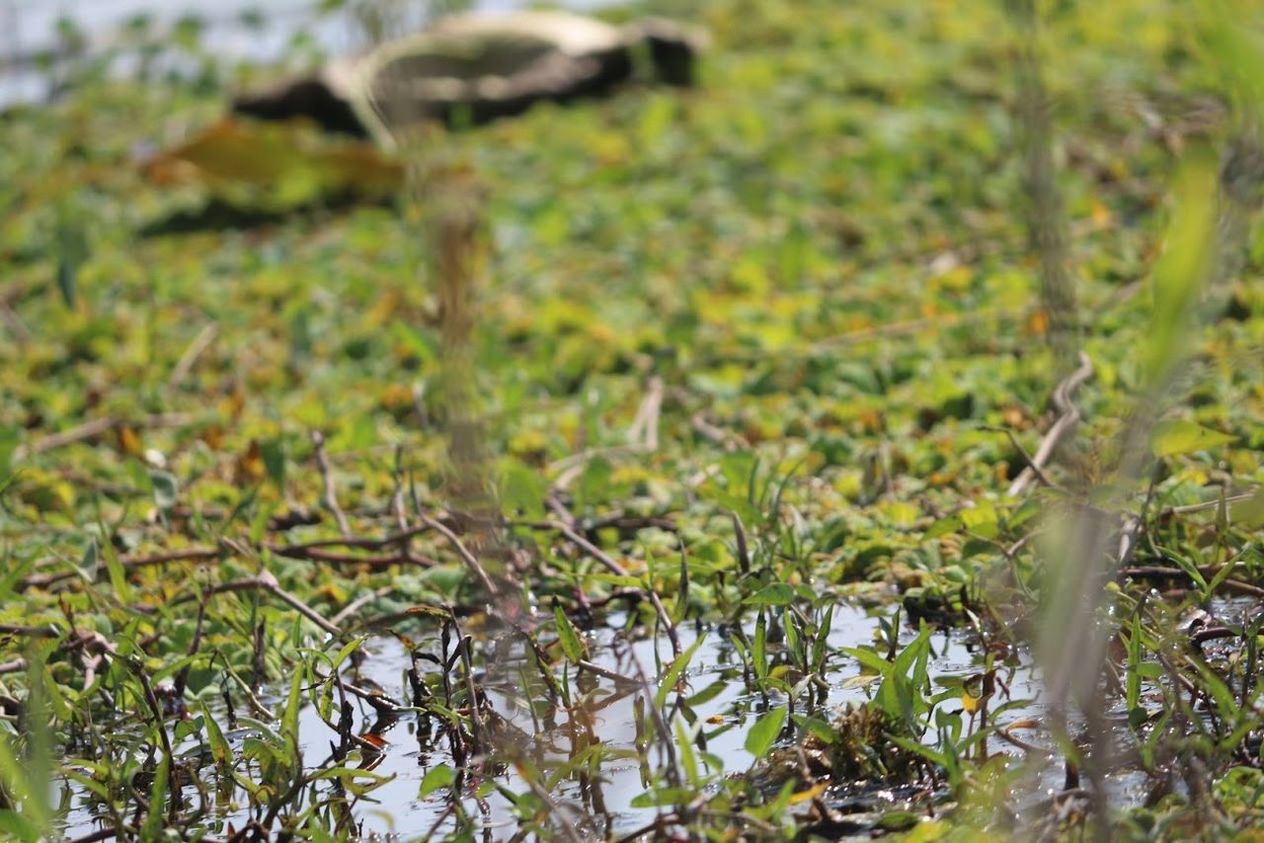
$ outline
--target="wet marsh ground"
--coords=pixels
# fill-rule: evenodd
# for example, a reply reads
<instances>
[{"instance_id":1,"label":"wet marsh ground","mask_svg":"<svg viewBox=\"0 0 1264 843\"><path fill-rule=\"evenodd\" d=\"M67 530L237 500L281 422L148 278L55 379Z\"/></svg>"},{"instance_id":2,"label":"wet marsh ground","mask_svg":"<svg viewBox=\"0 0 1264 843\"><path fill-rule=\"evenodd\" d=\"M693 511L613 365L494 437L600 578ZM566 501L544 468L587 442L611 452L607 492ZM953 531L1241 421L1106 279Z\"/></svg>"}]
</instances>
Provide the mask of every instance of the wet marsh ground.
<instances>
[{"instance_id":1,"label":"wet marsh ground","mask_svg":"<svg viewBox=\"0 0 1264 843\"><path fill-rule=\"evenodd\" d=\"M0 120L0 266L0 833L18 839L612 839L834 839L846 836L1216 839L1255 831L1264 810L1258 648L1264 616L1261 261L1258 38L1245 5L1210 12L1159 1L1045 9L1036 53L1014 8L998 4L797 2L708 0L665 10L706 25L715 41L695 91L632 86L617 97L459 132L435 131L397 162L297 129L220 128L198 166L154 156L220 118L231 87L270 70L227 67L193 37L172 45L205 69L194 78L128 80L85 65L54 105L9 109ZM1033 170L1048 165L1062 241L1032 236ZM1031 138L1022 69L1034 54L1050 99L1051 134ZM1050 255L1068 267L1077 311L1050 311ZM1054 336L1071 322L1071 355Z\"/></svg>"}]
</instances>

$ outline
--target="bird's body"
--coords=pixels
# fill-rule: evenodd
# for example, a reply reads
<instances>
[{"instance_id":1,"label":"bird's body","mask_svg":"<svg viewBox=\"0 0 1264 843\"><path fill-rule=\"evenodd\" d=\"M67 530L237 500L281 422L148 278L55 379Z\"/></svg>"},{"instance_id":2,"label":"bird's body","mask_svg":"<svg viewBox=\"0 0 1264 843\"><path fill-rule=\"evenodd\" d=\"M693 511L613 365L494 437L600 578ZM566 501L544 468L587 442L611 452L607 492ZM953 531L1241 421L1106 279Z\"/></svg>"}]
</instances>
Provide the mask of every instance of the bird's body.
<instances>
[{"instance_id":1,"label":"bird's body","mask_svg":"<svg viewBox=\"0 0 1264 843\"><path fill-rule=\"evenodd\" d=\"M448 18L416 34L383 44L363 54L334 60L314 74L287 81L271 89L237 98L235 112L264 119L309 118L328 131L373 136L382 141L405 127L427 121L476 124L520 113L538 101L566 102L575 98L604 95L635 76L637 50L645 50L658 80L679 86L693 83L693 59L705 38L668 21L648 20L621 27L573 14L551 10L507 14L465 15Z\"/></svg>"}]
</instances>

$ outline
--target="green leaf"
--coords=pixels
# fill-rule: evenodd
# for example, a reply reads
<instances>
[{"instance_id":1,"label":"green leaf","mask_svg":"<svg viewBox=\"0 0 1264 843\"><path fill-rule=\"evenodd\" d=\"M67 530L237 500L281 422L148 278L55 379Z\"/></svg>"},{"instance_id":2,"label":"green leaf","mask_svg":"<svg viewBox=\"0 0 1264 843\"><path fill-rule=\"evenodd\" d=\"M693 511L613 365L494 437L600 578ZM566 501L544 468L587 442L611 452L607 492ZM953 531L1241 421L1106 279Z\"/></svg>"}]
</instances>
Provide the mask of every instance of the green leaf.
<instances>
[{"instance_id":1,"label":"green leaf","mask_svg":"<svg viewBox=\"0 0 1264 843\"><path fill-rule=\"evenodd\" d=\"M452 767L446 764L438 764L427 771L420 785L419 798L424 799L437 791L451 787L455 781L455 773Z\"/></svg>"},{"instance_id":2,"label":"green leaf","mask_svg":"<svg viewBox=\"0 0 1264 843\"><path fill-rule=\"evenodd\" d=\"M686 701L686 705L691 708L695 708L704 704L716 698L728 688L729 684L728 680L721 679L712 683L702 690L689 697Z\"/></svg>"},{"instance_id":3,"label":"green leaf","mask_svg":"<svg viewBox=\"0 0 1264 843\"><path fill-rule=\"evenodd\" d=\"M1154 301L1151 323L1146 334L1145 359L1147 380L1150 385L1158 385L1175 362L1184 355L1188 341L1190 315L1195 309L1199 292L1207 278L1212 260L1216 213L1215 200L1217 193L1217 162L1209 150L1196 148L1184 156L1173 187L1175 196L1174 209L1164 241L1163 251L1155 265L1151 276Z\"/></svg>"},{"instance_id":4,"label":"green leaf","mask_svg":"<svg viewBox=\"0 0 1264 843\"><path fill-rule=\"evenodd\" d=\"M577 631L560 607L555 607L554 612L556 625L560 643L567 658L572 664L577 664L584 659L584 647Z\"/></svg>"},{"instance_id":5,"label":"green leaf","mask_svg":"<svg viewBox=\"0 0 1264 843\"><path fill-rule=\"evenodd\" d=\"M1141 662L1142 653L1141 642L1141 621L1140 614L1136 613L1133 618L1127 642L1126 695L1125 706L1130 710L1137 707L1140 699L1141 679L1138 669Z\"/></svg>"},{"instance_id":6,"label":"green leaf","mask_svg":"<svg viewBox=\"0 0 1264 843\"><path fill-rule=\"evenodd\" d=\"M101 547L112 588L117 599L122 603L129 603L132 598L132 588L127 578L126 571L113 546L107 541Z\"/></svg>"},{"instance_id":7,"label":"green leaf","mask_svg":"<svg viewBox=\"0 0 1264 843\"><path fill-rule=\"evenodd\" d=\"M1233 523L1254 527L1264 525L1264 486L1255 490L1251 497L1245 500L1238 501L1230 506L1230 517Z\"/></svg>"},{"instance_id":8,"label":"green leaf","mask_svg":"<svg viewBox=\"0 0 1264 843\"><path fill-rule=\"evenodd\" d=\"M99 564L99 557L97 541L95 537L90 537L85 547L79 566L80 572L86 582L94 582Z\"/></svg>"},{"instance_id":9,"label":"green leaf","mask_svg":"<svg viewBox=\"0 0 1264 843\"><path fill-rule=\"evenodd\" d=\"M547 496L549 485L547 480L541 473L532 470L517 460L506 460L501 468L500 489L500 500L506 514L511 517L520 512L525 518L541 518L544 514L544 502Z\"/></svg>"},{"instance_id":10,"label":"green leaf","mask_svg":"<svg viewBox=\"0 0 1264 843\"><path fill-rule=\"evenodd\" d=\"M178 498L178 482L174 475L165 471L154 470L149 473L152 488L153 498L157 507L165 513L173 508Z\"/></svg>"},{"instance_id":11,"label":"green leaf","mask_svg":"<svg viewBox=\"0 0 1264 843\"><path fill-rule=\"evenodd\" d=\"M667 787L651 788L632 799L630 805L634 808L648 808L664 806L685 804L692 800L696 795L693 788L683 787L676 788Z\"/></svg>"},{"instance_id":12,"label":"green leaf","mask_svg":"<svg viewBox=\"0 0 1264 843\"><path fill-rule=\"evenodd\" d=\"M796 714L792 718L795 723L809 733L826 744L831 744L837 741L839 736L837 731L827 722L819 718Z\"/></svg>"},{"instance_id":13,"label":"green leaf","mask_svg":"<svg viewBox=\"0 0 1264 843\"><path fill-rule=\"evenodd\" d=\"M260 455L268 476L277 489L283 491L285 478L285 456L284 443L282 439L278 438L265 441L260 444Z\"/></svg>"},{"instance_id":14,"label":"green leaf","mask_svg":"<svg viewBox=\"0 0 1264 843\"><path fill-rule=\"evenodd\" d=\"M758 678L763 679L768 675L768 662L766 649L767 635L767 622L765 614L761 611L758 615L751 648L751 652L754 670Z\"/></svg>"},{"instance_id":15,"label":"green leaf","mask_svg":"<svg viewBox=\"0 0 1264 843\"><path fill-rule=\"evenodd\" d=\"M746 598L743 602L749 605L766 607L775 606L785 606L791 603L795 596L795 591L791 585L784 583L775 583L764 588Z\"/></svg>"},{"instance_id":16,"label":"green leaf","mask_svg":"<svg viewBox=\"0 0 1264 843\"><path fill-rule=\"evenodd\" d=\"M955 516L949 516L938 520L931 524L923 534L923 540L932 540L944 535L954 533L961 529L963 525L961 519Z\"/></svg>"},{"instance_id":17,"label":"green leaf","mask_svg":"<svg viewBox=\"0 0 1264 843\"><path fill-rule=\"evenodd\" d=\"M704 640L706 636L700 636L679 656L670 664L661 681L660 685L655 694L655 705L660 708L665 705L668 694L676 687L681 675Z\"/></svg>"},{"instance_id":18,"label":"green leaf","mask_svg":"<svg viewBox=\"0 0 1264 843\"><path fill-rule=\"evenodd\" d=\"M165 806L169 781L170 769L170 757L164 754L161 759L151 785L149 796L149 809L140 833L140 839L147 840L158 840L165 825Z\"/></svg>"},{"instance_id":19,"label":"green leaf","mask_svg":"<svg viewBox=\"0 0 1264 843\"><path fill-rule=\"evenodd\" d=\"M289 745L297 748L299 737L299 710L300 712L304 670L295 668L281 723L281 732Z\"/></svg>"},{"instance_id":20,"label":"green leaf","mask_svg":"<svg viewBox=\"0 0 1264 843\"><path fill-rule=\"evenodd\" d=\"M232 758L231 749L223 733L204 702L201 707L206 730L207 742L213 758L218 766L223 768L228 766Z\"/></svg>"},{"instance_id":21,"label":"green leaf","mask_svg":"<svg viewBox=\"0 0 1264 843\"><path fill-rule=\"evenodd\" d=\"M11 810L0 810L0 837L11 840L19 840L25 843L34 843L42 838L39 828L32 820L23 815Z\"/></svg>"},{"instance_id":22,"label":"green leaf","mask_svg":"<svg viewBox=\"0 0 1264 843\"><path fill-rule=\"evenodd\" d=\"M1200 426L1192 421L1179 420L1162 423L1156 426L1152 440L1153 451L1157 457L1170 457L1210 449L1234 442L1238 437Z\"/></svg>"},{"instance_id":23,"label":"green leaf","mask_svg":"<svg viewBox=\"0 0 1264 843\"><path fill-rule=\"evenodd\" d=\"M751 728L747 735L744 745L745 749L756 759L761 759L771 748L785 723L787 712L787 708L779 707L761 717Z\"/></svg>"},{"instance_id":24,"label":"green leaf","mask_svg":"<svg viewBox=\"0 0 1264 843\"><path fill-rule=\"evenodd\" d=\"M21 429L16 426L0 426L0 478L4 478L9 470L13 455L21 439Z\"/></svg>"}]
</instances>

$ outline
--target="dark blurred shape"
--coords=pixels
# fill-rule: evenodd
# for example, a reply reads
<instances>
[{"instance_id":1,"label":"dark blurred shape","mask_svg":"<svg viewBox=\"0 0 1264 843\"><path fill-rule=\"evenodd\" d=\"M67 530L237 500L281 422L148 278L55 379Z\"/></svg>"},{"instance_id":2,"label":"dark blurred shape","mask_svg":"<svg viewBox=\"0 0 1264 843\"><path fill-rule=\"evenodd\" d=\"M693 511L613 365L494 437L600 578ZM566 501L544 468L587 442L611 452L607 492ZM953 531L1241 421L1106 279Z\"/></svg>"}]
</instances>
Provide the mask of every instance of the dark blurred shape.
<instances>
[{"instance_id":1,"label":"dark blurred shape","mask_svg":"<svg viewBox=\"0 0 1264 843\"><path fill-rule=\"evenodd\" d=\"M565 102L579 98L605 96L638 75L638 68L646 64L652 81L683 87L696 82L696 58L708 40L701 32L668 20L652 18L617 27L580 15L550 11L452 16L419 33L385 43L362 55L336 60L311 75L285 81L269 89L240 96L232 103L235 113L271 120L306 118L328 131L379 138L415 122L440 121L453 125L474 125L521 113L538 101Z\"/></svg>"},{"instance_id":2,"label":"dark blurred shape","mask_svg":"<svg viewBox=\"0 0 1264 843\"><path fill-rule=\"evenodd\" d=\"M238 97L233 102L233 112L267 120L284 120L299 117L306 117L314 120L327 131L363 136L367 133L354 113L348 100L338 97L331 86L319 76L288 81L268 90Z\"/></svg>"}]
</instances>

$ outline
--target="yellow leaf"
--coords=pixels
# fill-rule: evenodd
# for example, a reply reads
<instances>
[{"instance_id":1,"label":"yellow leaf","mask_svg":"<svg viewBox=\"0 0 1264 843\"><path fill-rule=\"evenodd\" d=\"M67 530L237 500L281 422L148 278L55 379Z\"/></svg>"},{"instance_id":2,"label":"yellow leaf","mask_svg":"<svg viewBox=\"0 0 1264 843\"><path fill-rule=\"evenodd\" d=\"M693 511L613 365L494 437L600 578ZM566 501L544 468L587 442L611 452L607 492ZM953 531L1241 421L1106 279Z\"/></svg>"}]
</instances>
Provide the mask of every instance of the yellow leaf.
<instances>
[{"instance_id":1,"label":"yellow leaf","mask_svg":"<svg viewBox=\"0 0 1264 843\"><path fill-rule=\"evenodd\" d=\"M1047 334L1050 320L1047 312L1043 310L1038 310L1028 315L1025 327L1028 334L1035 336L1043 336Z\"/></svg>"},{"instance_id":2,"label":"yellow leaf","mask_svg":"<svg viewBox=\"0 0 1264 843\"><path fill-rule=\"evenodd\" d=\"M262 458L260 445L257 440L252 440L246 452L237 458L235 469L235 483L240 486L250 485L261 481L264 476L265 468Z\"/></svg>"},{"instance_id":3,"label":"yellow leaf","mask_svg":"<svg viewBox=\"0 0 1264 843\"><path fill-rule=\"evenodd\" d=\"M819 783L807 790L796 793L789 798L789 804L793 805L808 801L818 796L827 789L826 783Z\"/></svg>"},{"instance_id":4,"label":"yellow leaf","mask_svg":"<svg viewBox=\"0 0 1264 843\"><path fill-rule=\"evenodd\" d=\"M121 451L131 456L140 456L143 450L141 440L135 429L126 425L117 428L117 432L118 444Z\"/></svg>"}]
</instances>

